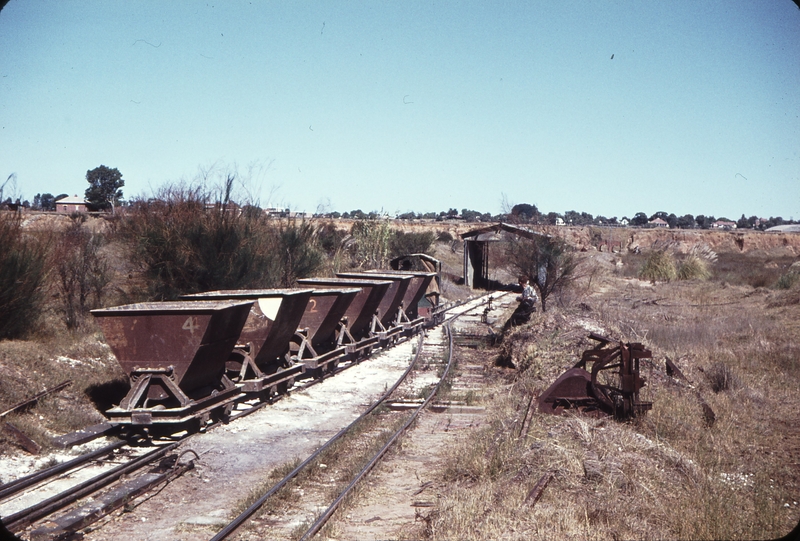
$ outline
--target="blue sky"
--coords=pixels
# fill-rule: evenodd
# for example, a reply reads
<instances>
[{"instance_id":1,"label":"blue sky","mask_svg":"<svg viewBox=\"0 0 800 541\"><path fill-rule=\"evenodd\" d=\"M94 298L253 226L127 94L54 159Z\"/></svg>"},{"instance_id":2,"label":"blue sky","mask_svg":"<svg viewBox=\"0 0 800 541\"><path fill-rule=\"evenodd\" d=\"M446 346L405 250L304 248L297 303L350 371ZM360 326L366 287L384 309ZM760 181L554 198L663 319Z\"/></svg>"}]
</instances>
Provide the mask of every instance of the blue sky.
<instances>
[{"instance_id":1,"label":"blue sky","mask_svg":"<svg viewBox=\"0 0 800 541\"><path fill-rule=\"evenodd\" d=\"M536 204L542 212L576 210L609 217L661 211L738 218L741 214L800 218L800 10L791 0L527 2L215 2L61 1L11 0L0 12L0 183L15 172L15 194L31 200L37 192L84 194L86 171L102 164L122 171L126 198L150 194L165 183L196 180L204 170L210 182L233 170L261 203L314 212L318 208L424 212L467 208L497 214L503 202Z\"/></svg>"}]
</instances>

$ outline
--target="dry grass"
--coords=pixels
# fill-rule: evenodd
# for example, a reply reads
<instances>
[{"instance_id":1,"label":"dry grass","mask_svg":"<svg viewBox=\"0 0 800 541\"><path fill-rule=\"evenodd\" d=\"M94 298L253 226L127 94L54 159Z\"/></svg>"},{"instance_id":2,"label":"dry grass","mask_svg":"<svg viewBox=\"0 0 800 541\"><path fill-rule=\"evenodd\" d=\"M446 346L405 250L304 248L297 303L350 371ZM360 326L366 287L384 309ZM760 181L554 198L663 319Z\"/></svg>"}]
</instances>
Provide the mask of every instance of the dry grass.
<instances>
[{"instance_id":1,"label":"dry grass","mask_svg":"<svg viewBox=\"0 0 800 541\"><path fill-rule=\"evenodd\" d=\"M5 409L38 393L68 380L74 382L69 387L41 399L25 412L8 415L5 419L14 424L46 450L52 449L51 439L55 436L101 422L105 419L92 402L93 390L111 382L123 382L127 379L110 353L110 349L99 341L99 335L72 335L67 333L59 337L41 338L36 341L0 341L0 411ZM0 432L0 452L15 452L17 447ZM103 401L103 396L93 396L98 400Z\"/></svg>"},{"instance_id":2,"label":"dry grass","mask_svg":"<svg viewBox=\"0 0 800 541\"><path fill-rule=\"evenodd\" d=\"M490 362L503 355L517 366L517 371L501 370L507 387L489 390L490 423L455 446L438 474L443 485L436 510L427 517L427 539L721 539L775 538L785 534L800 520L800 506L794 503L800 490L800 427L796 427L796 412L800 407L800 309L796 303L772 304L779 295L747 285L747 273L739 268L740 285L692 280L654 285L613 277L610 267L607 276L595 277L596 287L573 308L535 316L530 324L512 331ZM598 330L626 341L641 341L654 352L654 359L642 366L648 382L642 397L655 403L652 412L630 423L569 416L534 415L527 436L517 437L520 419L531 394L541 393L559 374L572 365L586 346L588 330ZM548 471L556 475L532 510L525 498L538 479ZM672 358L694 385L677 382L664 373L664 356ZM716 420L709 426L697 393L715 412Z\"/></svg>"},{"instance_id":3,"label":"dry grass","mask_svg":"<svg viewBox=\"0 0 800 541\"><path fill-rule=\"evenodd\" d=\"M243 528L239 535L245 538L254 532L261 538L297 539L305 533L311 523L306 523L303 518L323 510L342 492L349 482L407 418L402 414L378 408L348 432L341 440L336 442L288 485L282 488L257 514L251 524ZM300 461L296 461L274 470L267 479L257 485L234 509L240 514L278 481L293 470ZM359 495L357 486L342 504L345 510L349 501ZM322 535L331 528L327 525L322 531Z\"/></svg>"}]
</instances>

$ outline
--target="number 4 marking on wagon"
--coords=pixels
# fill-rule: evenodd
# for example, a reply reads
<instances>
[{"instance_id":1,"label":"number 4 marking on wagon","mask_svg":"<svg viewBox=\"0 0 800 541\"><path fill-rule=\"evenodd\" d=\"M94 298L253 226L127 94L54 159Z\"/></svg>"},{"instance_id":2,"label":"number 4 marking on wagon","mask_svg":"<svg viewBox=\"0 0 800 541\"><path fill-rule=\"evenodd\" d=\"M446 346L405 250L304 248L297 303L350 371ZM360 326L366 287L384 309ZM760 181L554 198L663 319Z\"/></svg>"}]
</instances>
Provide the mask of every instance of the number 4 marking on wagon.
<instances>
[{"instance_id":1,"label":"number 4 marking on wagon","mask_svg":"<svg viewBox=\"0 0 800 541\"><path fill-rule=\"evenodd\" d=\"M190 317L183 323L182 329L187 330L193 335L195 330L199 328L196 317Z\"/></svg>"}]
</instances>

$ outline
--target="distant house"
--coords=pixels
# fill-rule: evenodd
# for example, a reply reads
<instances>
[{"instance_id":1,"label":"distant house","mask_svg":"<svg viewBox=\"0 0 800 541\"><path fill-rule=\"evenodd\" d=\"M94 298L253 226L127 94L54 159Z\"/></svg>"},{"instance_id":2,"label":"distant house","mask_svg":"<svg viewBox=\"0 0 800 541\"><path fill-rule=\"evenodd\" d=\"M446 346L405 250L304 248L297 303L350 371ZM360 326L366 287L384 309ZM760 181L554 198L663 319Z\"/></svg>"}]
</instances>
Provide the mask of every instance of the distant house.
<instances>
[{"instance_id":1,"label":"distant house","mask_svg":"<svg viewBox=\"0 0 800 541\"><path fill-rule=\"evenodd\" d=\"M715 229L732 230L737 228L736 222L730 221L717 220L710 225L710 228Z\"/></svg>"},{"instance_id":2,"label":"distant house","mask_svg":"<svg viewBox=\"0 0 800 541\"><path fill-rule=\"evenodd\" d=\"M556 217L555 221L555 225L559 226L563 226L564 224L564 220L560 217Z\"/></svg>"},{"instance_id":3,"label":"distant house","mask_svg":"<svg viewBox=\"0 0 800 541\"><path fill-rule=\"evenodd\" d=\"M655 218L655 219L648 222L648 227L661 228L669 228L669 224L667 222L660 218Z\"/></svg>"},{"instance_id":4,"label":"distant house","mask_svg":"<svg viewBox=\"0 0 800 541\"><path fill-rule=\"evenodd\" d=\"M289 208L284 208L268 207L263 209L263 213L267 216L271 218L281 218L289 216L290 212L291 212Z\"/></svg>"},{"instance_id":5,"label":"distant house","mask_svg":"<svg viewBox=\"0 0 800 541\"><path fill-rule=\"evenodd\" d=\"M61 198L55 202L56 208L56 212L62 214L71 214L76 212L83 213L88 211L87 207L88 203L81 197L76 195Z\"/></svg>"},{"instance_id":6,"label":"distant house","mask_svg":"<svg viewBox=\"0 0 800 541\"><path fill-rule=\"evenodd\" d=\"M625 218L624 218L618 223L623 226L628 226L629 224L629 220Z\"/></svg>"}]
</instances>

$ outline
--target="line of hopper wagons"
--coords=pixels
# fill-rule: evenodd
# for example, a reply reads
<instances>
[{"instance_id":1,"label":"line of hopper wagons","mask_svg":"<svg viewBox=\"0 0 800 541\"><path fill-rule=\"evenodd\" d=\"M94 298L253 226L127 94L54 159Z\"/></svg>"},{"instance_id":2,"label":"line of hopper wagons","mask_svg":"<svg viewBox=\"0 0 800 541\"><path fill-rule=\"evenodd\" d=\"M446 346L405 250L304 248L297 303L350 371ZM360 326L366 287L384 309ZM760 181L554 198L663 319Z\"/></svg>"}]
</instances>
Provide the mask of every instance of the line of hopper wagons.
<instances>
[{"instance_id":1,"label":"line of hopper wagons","mask_svg":"<svg viewBox=\"0 0 800 541\"><path fill-rule=\"evenodd\" d=\"M210 421L228 418L237 402L249 400L271 401L276 395L287 392L299 377L322 378L343 362L357 362L369 356L374 349L389 347L401 339L440 322L443 313L438 309L438 295L434 282L436 272L396 271L369 271L337 274L335 278L299 279L297 287L285 289L223 290L186 295L177 301L149 302L92 310L107 342L130 381L130 390L120 403L105 412L110 422L131 433L168 434L182 430L197 431Z\"/></svg>"}]
</instances>

